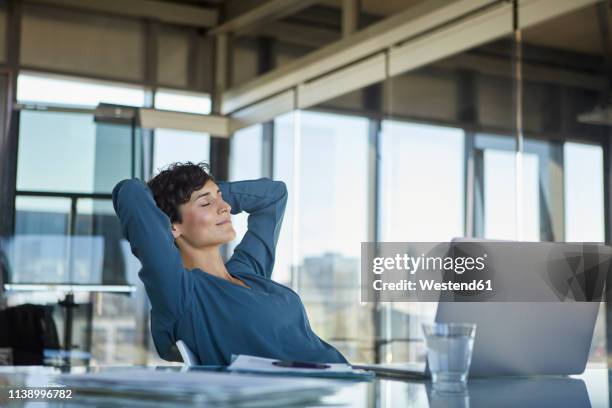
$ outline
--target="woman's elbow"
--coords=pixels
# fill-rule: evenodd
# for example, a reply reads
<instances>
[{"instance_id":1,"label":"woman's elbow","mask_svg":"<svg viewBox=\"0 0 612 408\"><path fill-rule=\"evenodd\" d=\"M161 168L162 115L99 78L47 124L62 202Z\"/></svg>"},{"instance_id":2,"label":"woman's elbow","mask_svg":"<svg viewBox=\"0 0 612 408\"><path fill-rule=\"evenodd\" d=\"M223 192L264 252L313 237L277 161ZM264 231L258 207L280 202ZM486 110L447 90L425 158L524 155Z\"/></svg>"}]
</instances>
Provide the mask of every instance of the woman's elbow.
<instances>
[{"instance_id":1,"label":"woman's elbow","mask_svg":"<svg viewBox=\"0 0 612 408\"><path fill-rule=\"evenodd\" d=\"M288 195L288 191L285 182L281 181L275 181L276 185L276 191L277 195L281 198L287 197Z\"/></svg>"}]
</instances>

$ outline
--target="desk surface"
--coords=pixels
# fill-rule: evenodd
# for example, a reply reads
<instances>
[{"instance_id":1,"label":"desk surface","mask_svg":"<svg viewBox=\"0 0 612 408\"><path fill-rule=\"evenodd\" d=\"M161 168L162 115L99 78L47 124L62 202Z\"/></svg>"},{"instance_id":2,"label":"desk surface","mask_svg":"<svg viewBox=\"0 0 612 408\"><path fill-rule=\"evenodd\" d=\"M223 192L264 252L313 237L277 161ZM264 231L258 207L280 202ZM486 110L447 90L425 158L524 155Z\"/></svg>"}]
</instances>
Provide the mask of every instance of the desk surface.
<instances>
[{"instance_id":1,"label":"desk surface","mask_svg":"<svg viewBox=\"0 0 612 408\"><path fill-rule=\"evenodd\" d=\"M563 377L550 377L479 379L470 380L466 394L450 396L440 395L432 391L428 381L404 381L396 379L377 378L370 382L349 382L334 394L321 399L320 403L306 406L331 407L345 406L354 407L450 407L457 408L476 407L610 407L611 371L604 368L589 368L581 376ZM0 406L6 406L65 407L90 406L91 402L80 399L78 394L71 400L31 404L21 401L9 400L7 387L42 387L56 384L54 380L61 371L44 367L0 367ZM105 406L115 406L119 407L140 406L137 401L109 396L100 401ZM77 367L72 372L84 373L85 369ZM118 369L116 367L109 367L96 370Z\"/></svg>"}]
</instances>

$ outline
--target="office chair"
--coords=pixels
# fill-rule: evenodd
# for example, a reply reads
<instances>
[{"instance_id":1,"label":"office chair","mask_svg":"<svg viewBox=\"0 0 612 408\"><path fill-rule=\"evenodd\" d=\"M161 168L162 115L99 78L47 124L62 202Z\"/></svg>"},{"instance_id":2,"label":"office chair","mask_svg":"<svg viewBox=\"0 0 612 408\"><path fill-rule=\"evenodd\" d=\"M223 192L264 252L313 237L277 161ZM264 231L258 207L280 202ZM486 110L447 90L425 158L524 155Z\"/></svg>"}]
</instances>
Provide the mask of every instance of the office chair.
<instances>
[{"instance_id":1,"label":"office chair","mask_svg":"<svg viewBox=\"0 0 612 408\"><path fill-rule=\"evenodd\" d=\"M60 350L60 345L56 326L52 316L52 306L46 306L30 304L24 304L0 310L0 348L8 348L12 350L12 365L42 365L44 361L44 353L45 349L54 350Z\"/></svg>"},{"instance_id":2,"label":"office chair","mask_svg":"<svg viewBox=\"0 0 612 408\"><path fill-rule=\"evenodd\" d=\"M198 357L191 351L183 340L176 341L176 345L183 360L184 368L187 368L201 364Z\"/></svg>"}]
</instances>

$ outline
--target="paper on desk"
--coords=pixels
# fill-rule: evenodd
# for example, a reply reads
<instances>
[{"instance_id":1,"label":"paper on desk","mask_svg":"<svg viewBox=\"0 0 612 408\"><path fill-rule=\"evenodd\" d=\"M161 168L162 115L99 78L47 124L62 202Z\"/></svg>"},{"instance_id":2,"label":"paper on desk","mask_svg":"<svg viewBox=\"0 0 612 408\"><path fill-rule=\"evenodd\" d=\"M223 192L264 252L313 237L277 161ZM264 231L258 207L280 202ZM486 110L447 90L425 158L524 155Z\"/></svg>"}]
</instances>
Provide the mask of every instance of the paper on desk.
<instances>
[{"instance_id":1,"label":"paper on desk","mask_svg":"<svg viewBox=\"0 0 612 408\"><path fill-rule=\"evenodd\" d=\"M265 373L319 373L323 372L338 373L351 373L354 369L348 364L341 363L327 364L331 367L323 369L296 368L288 367L282 367L272 364L274 362L279 360L246 355L238 355L232 363L228 367L228 371L255 371Z\"/></svg>"},{"instance_id":2,"label":"paper on desk","mask_svg":"<svg viewBox=\"0 0 612 408\"><path fill-rule=\"evenodd\" d=\"M319 377L328 378L368 380L374 377L373 373L359 369L353 369L350 364L338 363L329 364L330 368L320 369L282 367L272 364L274 362L278 360L246 355L238 355L226 370L231 371L249 373L276 374L281 374L285 376L296 376Z\"/></svg>"},{"instance_id":3,"label":"paper on desk","mask_svg":"<svg viewBox=\"0 0 612 408\"><path fill-rule=\"evenodd\" d=\"M287 395L292 395L292 401L300 400L312 400L335 392L338 386L320 380L241 375L234 373L223 373L196 371L192 372L160 371L145 369L124 369L105 372L75 375L71 374L63 375L59 378L59 382L71 388L88 393L119 393L127 397L147 398L151 400L172 398L219 404L227 403L254 406L258 406L257 401L268 402L264 405L282 405L287 403Z\"/></svg>"}]
</instances>

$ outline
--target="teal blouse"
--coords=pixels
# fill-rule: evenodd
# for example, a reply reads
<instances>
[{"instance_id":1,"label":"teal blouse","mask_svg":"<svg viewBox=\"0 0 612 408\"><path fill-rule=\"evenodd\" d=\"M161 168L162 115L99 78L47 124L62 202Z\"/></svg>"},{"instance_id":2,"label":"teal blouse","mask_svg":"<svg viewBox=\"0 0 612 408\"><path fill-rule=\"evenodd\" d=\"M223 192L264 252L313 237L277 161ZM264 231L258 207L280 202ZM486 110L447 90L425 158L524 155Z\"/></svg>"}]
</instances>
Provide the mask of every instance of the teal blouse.
<instances>
[{"instance_id":1,"label":"teal blouse","mask_svg":"<svg viewBox=\"0 0 612 408\"><path fill-rule=\"evenodd\" d=\"M267 179L236 182L218 182L219 187L225 200L231 205L231 213L249 212L247 232L226 264L229 273L245 282L250 289L215 276L197 268L185 269L171 233L169 217L156 206L152 194L145 183L137 179L122 180L113 190L113 205L121 223L123 233L130 243L133 254L141 261L142 268L138 275L143 282L151 304L151 329L155 346L160 356L167 358L172 347L177 340L183 340L200 359L202 365L228 365L232 354L245 354L277 359L335 363L347 361L340 352L317 336L310 326L306 312L298 294L289 288L270 279L275 259L275 252L287 199L287 190L284 183Z\"/></svg>"}]
</instances>

